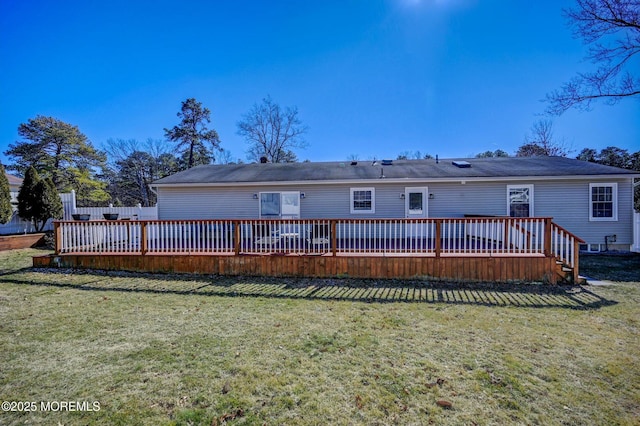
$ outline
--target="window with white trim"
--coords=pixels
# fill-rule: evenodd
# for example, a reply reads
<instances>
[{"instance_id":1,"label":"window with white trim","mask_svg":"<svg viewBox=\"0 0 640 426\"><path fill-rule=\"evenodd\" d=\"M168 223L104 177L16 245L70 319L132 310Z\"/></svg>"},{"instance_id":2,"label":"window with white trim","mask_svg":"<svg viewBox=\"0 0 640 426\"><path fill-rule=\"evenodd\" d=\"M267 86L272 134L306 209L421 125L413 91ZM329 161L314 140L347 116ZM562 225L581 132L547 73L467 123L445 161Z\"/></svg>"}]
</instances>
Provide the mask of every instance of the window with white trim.
<instances>
[{"instance_id":1,"label":"window with white trim","mask_svg":"<svg viewBox=\"0 0 640 426\"><path fill-rule=\"evenodd\" d=\"M375 213L375 188L350 188L350 210L351 214L371 214Z\"/></svg>"},{"instance_id":2,"label":"window with white trim","mask_svg":"<svg viewBox=\"0 0 640 426\"><path fill-rule=\"evenodd\" d=\"M511 217L534 217L533 200L533 195L534 185L507 185L507 214Z\"/></svg>"},{"instance_id":3,"label":"window with white trim","mask_svg":"<svg viewBox=\"0 0 640 426\"><path fill-rule=\"evenodd\" d=\"M609 184L599 183L597 184L593 183L589 185L589 221L617 221L617 183L607 183Z\"/></svg>"}]
</instances>

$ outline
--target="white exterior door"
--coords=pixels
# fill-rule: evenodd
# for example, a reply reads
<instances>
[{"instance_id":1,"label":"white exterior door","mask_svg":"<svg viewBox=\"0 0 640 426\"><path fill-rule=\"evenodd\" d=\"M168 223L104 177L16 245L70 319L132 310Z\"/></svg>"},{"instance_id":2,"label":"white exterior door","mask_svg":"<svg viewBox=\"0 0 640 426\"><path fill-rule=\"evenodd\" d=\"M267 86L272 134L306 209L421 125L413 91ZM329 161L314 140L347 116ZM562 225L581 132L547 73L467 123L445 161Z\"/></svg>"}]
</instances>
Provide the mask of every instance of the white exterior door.
<instances>
[{"instance_id":1,"label":"white exterior door","mask_svg":"<svg viewBox=\"0 0 640 426\"><path fill-rule=\"evenodd\" d=\"M405 187L405 217L411 219L425 218L428 217L428 187Z\"/></svg>"}]
</instances>

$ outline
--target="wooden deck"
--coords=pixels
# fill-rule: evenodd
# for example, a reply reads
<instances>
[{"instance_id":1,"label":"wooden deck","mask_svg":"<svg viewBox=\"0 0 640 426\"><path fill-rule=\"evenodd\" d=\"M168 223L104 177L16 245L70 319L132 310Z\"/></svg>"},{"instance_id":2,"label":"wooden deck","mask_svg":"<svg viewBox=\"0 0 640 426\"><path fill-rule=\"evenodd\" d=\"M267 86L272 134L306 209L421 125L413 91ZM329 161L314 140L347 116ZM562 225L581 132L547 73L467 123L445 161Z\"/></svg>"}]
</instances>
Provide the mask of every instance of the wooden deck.
<instances>
[{"instance_id":1,"label":"wooden deck","mask_svg":"<svg viewBox=\"0 0 640 426\"><path fill-rule=\"evenodd\" d=\"M55 222L56 252L54 256L34 258L34 266L81 268L177 273L298 277L423 278L464 281L490 281L494 282L539 281L553 284L566 280L576 280L578 272L578 245L581 240L553 223L550 218L505 218L439 219L416 220L393 219L371 220L336 219L296 220L125 221Z\"/></svg>"},{"instance_id":2,"label":"wooden deck","mask_svg":"<svg viewBox=\"0 0 640 426\"><path fill-rule=\"evenodd\" d=\"M135 255L117 254L96 256L83 254L65 254L67 255L39 257L34 258L34 267L83 268L105 270L120 270L146 272L211 274L218 275L246 275L292 277L315 277L322 278L339 277L396 279L417 278L432 278L444 280L505 282L522 281L541 281L554 284L558 282L555 272L555 258L542 256L534 257L517 256L501 257L395 257L373 256L314 256L220 255Z\"/></svg>"}]
</instances>

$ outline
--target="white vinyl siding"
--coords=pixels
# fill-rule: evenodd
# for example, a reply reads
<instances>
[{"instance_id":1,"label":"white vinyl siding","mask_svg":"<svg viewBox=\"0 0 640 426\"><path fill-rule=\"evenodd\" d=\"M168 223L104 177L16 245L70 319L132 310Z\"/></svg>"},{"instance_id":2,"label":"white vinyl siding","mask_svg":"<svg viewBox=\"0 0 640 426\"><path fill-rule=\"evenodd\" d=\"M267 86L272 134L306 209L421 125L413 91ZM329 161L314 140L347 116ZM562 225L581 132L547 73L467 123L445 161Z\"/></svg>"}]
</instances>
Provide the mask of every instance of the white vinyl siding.
<instances>
[{"instance_id":1,"label":"white vinyl siding","mask_svg":"<svg viewBox=\"0 0 640 426\"><path fill-rule=\"evenodd\" d=\"M371 187L369 188L350 188L350 210L351 214L375 214L375 189Z\"/></svg>"},{"instance_id":2,"label":"white vinyl siding","mask_svg":"<svg viewBox=\"0 0 640 426\"><path fill-rule=\"evenodd\" d=\"M423 182L429 189L428 212L431 218L462 217L466 214L479 215L504 216L509 210L506 185L518 187L533 183L535 187L535 210L533 214L537 217L550 217L554 222L579 236L589 244L604 244L604 236L617 234L617 245L633 244L633 188L632 179L625 178L601 180L585 178L578 178L569 180L527 180L525 184L516 181L500 182L482 182L478 181L454 182ZM237 186L231 185L216 187L158 187L158 218L162 220L203 219L259 219L259 192L305 192L305 198L299 201L300 219L357 218L405 218L405 199L400 198L405 192L406 184L399 182L389 182L379 179L375 183L358 185L342 184ZM614 184L617 193L616 197L617 221L590 221L591 200L590 182L596 186L606 186ZM376 212L351 214L351 188L375 188L372 206Z\"/></svg>"},{"instance_id":3,"label":"white vinyl siding","mask_svg":"<svg viewBox=\"0 0 640 426\"><path fill-rule=\"evenodd\" d=\"M590 183L589 188L590 199L589 206L589 221L618 221L618 208L617 183L611 183L605 184L603 183Z\"/></svg>"}]
</instances>

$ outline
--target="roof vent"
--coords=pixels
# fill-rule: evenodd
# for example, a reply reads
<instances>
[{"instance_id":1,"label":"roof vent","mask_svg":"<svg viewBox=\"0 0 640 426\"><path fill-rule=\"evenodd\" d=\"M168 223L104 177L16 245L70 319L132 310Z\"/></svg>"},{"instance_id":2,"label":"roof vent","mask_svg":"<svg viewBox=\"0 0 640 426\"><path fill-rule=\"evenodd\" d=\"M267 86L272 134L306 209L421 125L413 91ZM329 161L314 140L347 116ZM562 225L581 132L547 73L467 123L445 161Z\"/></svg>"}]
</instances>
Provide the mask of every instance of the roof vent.
<instances>
[{"instance_id":1,"label":"roof vent","mask_svg":"<svg viewBox=\"0 0 640 426\"><path fill-rule=\"evenodd\" d=\"M469 162L465 161L454 161L451 163L459 168L470 168L471 166L471 164Z\"/></svg>"},{"instance_id":2,"label":"roof vent","mask_svg":"<svg viewBox=\"0 0 640 426\"><path fill-rule=\"evenodd\" d=\"M384 166L388 166L393 164L393 160L384 160L384 158L381 162L382 165Z\"/></svg>"},{"instance_id":3,"label":"roof vent","mask_svg":"<svg viewBox=\"0 0 640 426\"><path fill-rule=\"evenodd\" d=\"M264 164L268 162L268 158L266 156L262 156L261 158L260 156L260 163Z\"/></svg>"},{"instance_id":4,"label":"roof vent","mask_svg":"<svg viewBox=\"0 0 640 426\"><path fill-rule=\"evenodd\" d=\"M358 164L358 162L356 161L351 161L350 165L354 166Z\"/></svg>"}]
</instances>

